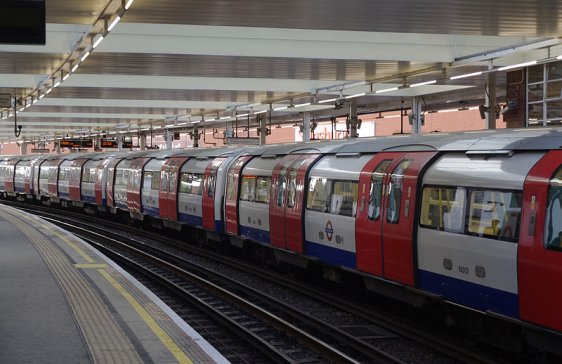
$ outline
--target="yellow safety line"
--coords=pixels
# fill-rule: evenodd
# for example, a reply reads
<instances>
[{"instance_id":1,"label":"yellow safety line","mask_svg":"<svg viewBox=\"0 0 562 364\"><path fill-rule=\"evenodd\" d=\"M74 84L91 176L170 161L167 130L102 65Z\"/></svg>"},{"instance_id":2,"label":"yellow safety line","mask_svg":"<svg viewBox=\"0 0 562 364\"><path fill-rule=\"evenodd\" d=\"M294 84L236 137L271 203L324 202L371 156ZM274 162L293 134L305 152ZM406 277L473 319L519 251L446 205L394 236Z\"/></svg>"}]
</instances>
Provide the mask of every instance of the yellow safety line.
<instances>
[{"instance_id":1,"label":"yellow safety line","mask_svg":"<svg viewBox=\"0 0 562 364\"><path fill-rule=\"evenodd\" d=\"M175 357L179 363L194 364L177 345L173 340L158 324L152 317L132 295L107 272L102 269L98 269L98 272L111 283L114 287L130 304L153 332Z\"/></svg>"},{"instance_id":2,"label":"yellow safety line","mask_svg":"<svg viewBox=\"0 0 562 364\"><path fill-rule=\"evenodd\" d=\"M107 264L102 263L96 264L98 263L92 263L94 264L87 263L89 264L74 264L74 267L78 269L101 269L109 267L107 265Z\"/></svg>"},{"instance_id":3,"label":"yellow safety line","mask_svg":"<svg viewBox=\"0 0 562 364\"><path fill-rule=\"evenodd\" d=\"M98 272L125 298L153 332L168 349L180 364L193 364L193 363L166 332L164 331L152 317L133 296L106 271L99 268L106 268L107 264L95 264L95 261L85 253L82 249L72 242L65 236L54 230L50 226L44 225L45 228L65 242L82 256L89 264L75 264L75 268L97 268ZM21 214L19 215L28 220L32 220L29 216Z\"/></svg>"}]
</instances>

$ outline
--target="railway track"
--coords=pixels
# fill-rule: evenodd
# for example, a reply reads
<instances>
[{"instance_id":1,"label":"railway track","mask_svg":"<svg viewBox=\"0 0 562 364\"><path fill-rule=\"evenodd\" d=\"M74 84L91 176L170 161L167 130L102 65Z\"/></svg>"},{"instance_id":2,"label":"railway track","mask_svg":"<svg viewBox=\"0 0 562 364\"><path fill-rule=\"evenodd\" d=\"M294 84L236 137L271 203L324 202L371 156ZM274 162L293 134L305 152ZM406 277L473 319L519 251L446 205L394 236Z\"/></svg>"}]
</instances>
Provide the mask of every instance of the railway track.
<instances>
[{"instance_id":1,"label":"railway track","mask_svg":"<svg viewBox=\"0 0 562 364\"><path fill-rule=\"evenodd\" d=\"M68 211L59 211L64 213L66 222L52 220L89 241L114 259L147 277L153 290L167 290L156 294L175 297L177 301L175 309L180 312L188 310L188 316L193 317L193 310L180 302L186 302L228 328L230 332L250 343L269 362L353 362L394 363L410 362L380 349L390 340L414 340L432 348L437 348L445 358L456 358L452 362L492 362L485 358L418 327L414 327L384 313L379 313L368 307L294 281L276 273L265 271L250 264L240 262L192 245L186 246L175 240L143 231L143 237L159 242L155 244L146 243L145 239L129 238L118 232L112 232L107 221L98 222L105 226L97 233L96 223L75 221L71 223ZM235 267L249 273L285 286L312 299L330 303L353 317L352 322L341 322L332 325L285 303L248 285L183 258L185 248L215 260L219 259L221 264ZM256 362L256 358L246 359L232 356L233 362ZM239 354L239 350L233 347L224 350ZM124 225L116 225L116 229L123 230ZM77 215L76 219L84 220L84 216ZM444 363L448 359L439 359ZM48 215L54 214L49 210Z\"/></svg>"}]
</instances>

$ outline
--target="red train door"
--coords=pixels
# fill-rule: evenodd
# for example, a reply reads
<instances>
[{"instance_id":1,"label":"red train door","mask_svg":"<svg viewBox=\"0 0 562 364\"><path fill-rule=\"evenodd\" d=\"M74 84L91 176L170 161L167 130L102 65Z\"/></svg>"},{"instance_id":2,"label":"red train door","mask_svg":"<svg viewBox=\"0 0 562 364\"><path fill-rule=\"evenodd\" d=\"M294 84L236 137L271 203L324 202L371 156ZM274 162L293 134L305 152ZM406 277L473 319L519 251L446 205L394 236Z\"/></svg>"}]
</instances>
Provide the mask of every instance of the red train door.
<instances>
[{"instance_id":1,"label":"red train door","mask_svg":"<svg viewBox=\"0 0 562 364\"><path fill-rule=\"evenodd\" d=\"M383 207L383 211L381 215L382 230L383 276L390 280L412 286L414 285L414 222L416 207L416 199L418 178L427 163L435 156L438 152L413 152L405 153L394 161L392 165L387 169L383 178L383 184L385 193Z\"/></svg>"},{"instance_id":2,"label":"red train door","mask_svg":"<svg viewBox=\"0 0 562 364\"><path fill-rule=\"evenodd\" d=\"M288 171L293 163L303 155L291 154L282 158L274 168L272 176L272 192L270 196L269 210L270 232L270 240L272 245L283 248L286 248L285 231L285 214L288 179Z\"/></svg>"},{"instance_id":3,"label":"red train door","mask_svg":"<svg viewBox=\"0 0 562 364\"><path fill-rule=\"evenodd\" d=\"M107 178L106 185L106 194L107 206L111 207L115 207L114 204L114 193L115 173L115 169L118 164L124 159L122 158L116 158L110 162L108 168ZM98 204L102 205L102 194L101 190L102 176L103 173L99 173L98 178L96 182L96 200Z\"/></svg>"},{"instance_id":4,"label":"red train door","mask_svg":"<svg viewBox=\"0 0 562 364\"><path fill-rule=\"evenodd\" d=\"M141 211L141 192L142 172L146 163L151 159L149 158L138 158L133 161L130 165L131 173L129 174L129 178L127 186L127 199L128 207L129 211L140 213Z\"/></svg>"},{"instance_id":5,"label":"red train door","mask_svg":"<svg viewBox=\"0 0 562 364\"><path fill-rule=\"evenodd\" d=\"M216 158L210 162L205 171L205 186L203 191L202 200L203 227L209 230L217 232L221 230L215 227L215 198L216 178L218 169L226 159L226 157L219 157L221 158Z\"/></svg>"},{"instance_id":6,"label":"red train door","mask_svg":"<svg viewBox=\"0 0 562 364\"><path fill-rule=\"evenodd\" d=\"M58 189L59 171L60 165L65 161L61 159L62 160L55 160L51 161L50 165L55 167L53 171L51 168L48 179L48 186L49 196L54 197L58 197Z\"/></svg>"},{"instance_id":7,"label":"red train door","mask_svg":"<svg viewBox=\"0 0 562 364\"><path fill-rule=\"evenodd\" d=\"M10 162L6 164L10 167L10 170L9 179L6 179L5 184L5 188L6 192L13 192L15 191L14 187L15 173L15 168L16 164L20 161L16 160L8 161Z\"/></svg>"},{"instance_id":8,"label":"red train door","mask_svg":"<svg viewBox=\"0 0 562 364\"><path fill-rule=\"evenodd\" d=\"M559 287L562 280L562 186L559 182L562 178L562 151L554 150L547 153L531 170L526 178L524 186L521 223L518 252L518 278L520 311L521 319L558 330L562 330L562 316L559 311L562 306L562 292Z\"/></svg>"},{"instance_id":9,"label":"red train door","mask_svg":"<svg viewBox=\"0 0 562 364\"><path fill-rule=\"evenodd\" d=\"M226 185L225 207L226 227L226 232L229 234L238 235L238 194L240 183L240 173L242 169L253 156L248 155L238 157L234 163L230 167L228 171Z\"/></svg>"},{"instance_id":10,"label":"red train door","mask_svg":"<svg viewBox=\"0 0 562 364\"><path fill-rule=\"evenodd\" d=\"M383 276L383 266L382 217L385 206L384 203L384 181L389 172L390 166L404 154L403 152L396 152L392 153L381 153L374 156L364 167L360 174L358 189L358 204L356 220L356 252L357 270L379 276Z\"/></svg>"},{"instance_id":11,"label":"red train door","mask_svg":"<svg viewBox=\"0 0 562 364\"><path fill-rule=\"evenodd\" d=\"M161 169L162 179L159 194L160 217L174 221L178 221L178 214L177 197L179 176L179 172L184 163L190 158L188 157L171 157L165 161Z\"/></svg>"},{"instance_id":12,"label":"red train door","mask_svg":"<svg viewBox=\"0 0 562 364\"><path fill-rule=\"evenodd\" d=\"M304 250L304 218L303 214L305 201L305 188L306 180L310 167L320 158L320 154L308 154L297 160L287 171L287 193L285 213L285 227L286 249L302 254Z\"/></svg>"},{"instance_id":13,"label":"red train door","mask_svg":"<svg viewBox=\"0 0 562 364\"><path fill-rule=\"evenodd\" d=\"M77 201L81 201L81 194L82 166L86 163L87 159L83 158L79 158L74 160L71 164L71 168L69 190L69 196L70 200Z\"/></svg>"}]
</instances>

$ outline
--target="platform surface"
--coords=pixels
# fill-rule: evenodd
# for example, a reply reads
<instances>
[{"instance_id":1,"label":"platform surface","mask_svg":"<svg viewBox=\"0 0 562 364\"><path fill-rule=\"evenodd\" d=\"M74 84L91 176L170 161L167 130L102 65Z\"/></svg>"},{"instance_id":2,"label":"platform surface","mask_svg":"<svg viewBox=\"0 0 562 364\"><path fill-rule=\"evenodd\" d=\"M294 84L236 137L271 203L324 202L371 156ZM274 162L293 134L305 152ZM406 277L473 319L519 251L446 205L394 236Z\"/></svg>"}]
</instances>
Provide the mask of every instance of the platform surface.
<instances>
[{"instance_id":1,"label":"platform surface","mask_svg":"<svg viewBox=\"0 0 562 364\"><path fill-rule=\"evenodd\" d=\"M39 218L0 204L0 338L0 363L227 363L226 359L149 290L103 255L75 236Z\"/></svg>"}]
</instances>

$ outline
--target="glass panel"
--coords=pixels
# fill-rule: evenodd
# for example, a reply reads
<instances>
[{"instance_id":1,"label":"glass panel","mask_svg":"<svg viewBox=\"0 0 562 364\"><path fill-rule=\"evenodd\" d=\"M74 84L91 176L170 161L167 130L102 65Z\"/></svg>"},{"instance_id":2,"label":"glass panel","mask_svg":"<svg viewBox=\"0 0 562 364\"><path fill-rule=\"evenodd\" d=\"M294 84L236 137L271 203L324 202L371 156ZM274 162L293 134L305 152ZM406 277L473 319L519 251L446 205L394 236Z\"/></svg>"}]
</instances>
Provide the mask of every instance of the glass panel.
<instances>
[{"instance_id":1,"label":"glass panel","mask_svg":"<svg viewBox=\"0 0 562 364\"><path fill-rule=\"evenodd\" d=\"M210 172L210 174L207 182L209 187L208 189L207 196L209 197L213 197L215 192L216 178L216 169L213 168Z\"/></svg>"},{"instance_id":2,"label":"glass panel","mask_svg":"<svg viewBox=\"0 0 562 364\"><path fill-rule=\"evenodd\" d=\"M424 227L453 232L460 233L464 231L464 227L466 191L463 187L424 187L422 195L422 202L420 220L420 225Z\"/></svg>"},{"instance_id":3,"label":"glass panel","mask_svg":"<svg viewBox=\"0 0 562 364\"><path fill-rule=\"evenodd\" d=\"M293 208L296 204L296 192L297 188L296 183L297 172L294 170L290 173L290 177L288 185L287 207L289 208Z\"/></svg>"},{"instance_id":4,"label":"glass panel","mask_svg":"<svg viewBox=\"0 0 562 364\"><path fill-rule=\"evenodd\" d=\"M260 203L269 204L271 184L271 178L269 177L265 177L261 176L256 178L256 196L255 201Z\"/></svg>"},{"instance_id":5,"label":"glass panel","mask_svg":"<svg viewBox=\"0 0 562 364\"><path fill-rule=\"evenodd\" d=\"M285 191L286 185L285 169L282 169L281 174L281 176L279 180L279 188L277 198L277 206L282 206L283 204L284 195Z\"/></svg>"},{"instance_id":6,"label":"glass panel","mask_svg":"<svg viewBox=\"0 0 562 364\"><path fill-rule=\"evenodd\" d=\"M243 176L242 179L240 198L240 200L247 201L251 201L253 202L255 198L255 193L256 177L254 176Z\"/></svg>"},{"instance_id":7,"label":"glass panel","mask_svg":"<svg viewBox=\"0 0 562 364\"><path fill-rule=\"evenodd\" d=\"M468 228L469 232L475 234L489 238L511 241L516 241L519 227L521 204L521 192L508 192L492 190L476 190L471 193Z\"/></svg>"},{"instance_id":8,"label":"glass panel","mask_svg":"<svg viewBox=\"0 0 562 364\"><path fill-rule=\"evenodd\" d=\"M391 164L392 160L384 160L379 163L371 177L370 198L368 209L368 218L371 220L377 220L379 217L382 204L382 198L383 182L384 172L388 167Z\"/></svg>"},{"instance_id":9,"label":"glass panel","mask_svg":"<svg viewBox=\"0 0 562 364\"><path fill-rule=\"evenodd\" d=\"M400 207L402 191L403 181L403 177L407 169L412 162L412 160L403 160L396 167L392 173L390 178L390 182L388 186L388 194L387 221L390 223L398 223L400 212Z\"/></svg>"},{"instance_id":10,"label":"glass panel","mask_svg":"<svg viewBox=\"0 0 562 364\"><path fill-rule=\"evenodd\" d=\"M346 216L355 216L356 209L358 184L356 181L334 181L333 184L334 185L333 192L331 196L331 213Z\"/></svg>"},{"instance_id":11,"label":"glass panel","mask_svg":"<svg viewBox=\"0 0 562 364\"><path fill-rule=\"evenodd\" d=\"M148 172L146 170L143 174L143 188L150 189L152 188L152 172Z\"/></svg>"},{"instance_id":12,"label":"glass panel","mask_svg":"<svg viewBox=\"0 0 562 364\"><path fill-rule=\"evenodd\" d=\"M233 198L236 187L234 183L234 174L230 173L229 173L227 177L227 188L226 199L231 201Z\"/></svg>"},{"instance_id":13,"label":"glass panel","mask_svg":"<svg viewBox=\"0 0 562 364\"><path fill-rule=\"evenodd\" d=\"M556 63L546 64L547 70L547 80L551 80L562 79L562 63L558 62L554 62Z\"/></svg>"},{"instance_id":14,"label":"glass panel","mask_svg":"<svg viewBox=\"0 0 562 364\"><path fill-rule=\"evenodd\" d=\"M543 117L543 103L537 103L528 105L528 106L529 123L536 122L534 123L538 122L542 123Z\"/></svg>"},{"instance_id":15,"label":"glass panel","mask_svg":"<svg viewBox=\"0 0 562 364\"><path fill-rule=\"evenodd\" d=\"M191 194L196 195L202 195L202 190L203 190L202 186L203 176L202 174L193 174L192 177L191 190Z\"/></svg>"},{"instance_id":16,"label":"glass panel","mask_svg":"<svg viewBox=\"0 0 562 364\"><path fill-rule=\"evenodd\" d=\"M555 101L551 101L547 102L547 120L551 121L558 121L562 119L562 100L559 100Z\"/></svg>"},{"instance_id":17,"label":"glass panel","mask_svg":"<svg viewBox=\"0 0 562 364\"><path fill-rule=\"evenodd\" d=\"M547 92L546 98L550 99L555 98L561 98L562 96L562 81L553 81L546 84Z\"/></svg>"},{"instance_id":18,"label":"glass panel","mask_svg":"<svg viewBox=\"0 0 562 364\"><path fill-rule=\"evenodd\" d=\"M330 211L330 202L329 197L331 193L331 181L325 178L311 178L309 182L309 192L307 198L307 209L323 212L327 212Z\"/></svg>"},{"instance_id":19,"label":"glass panel","mask_svg":"<svg viewBox=\"0 0 562 364\"><path fill-rule=\"evenodd\" d=\"M528 81L529 83L542 82L544 73L543 69L543 65L539 65L531 67L530 67L526 70L528 70Z\"/></svg>"},{"instance_id":20,"label":"glass panel","mask_svg":"<svg viewBox=\"0 0 562 364\"><path fill-rule=\"evenodd\" d=\"M546 209L545 227L544 236L544 244L548 249L562 250L562 168L559 168L554 174L549 183L548 196L548 201Z\"/></svg>"},{"instance_id":21,"label":"glass panel","mask_svg":"<svg viewBox=\"0 0 562 364\"><path fill-rule=\"evenodd\" d=\"M541 101L543 100L543 87L544 85L545 84L542 83L538 84L528 85L528 102L532 102Z\"/></svg>"},{"instance_id":22,"label":"glass panel","mask_svg":"<svg viewBox=\"0 0 562 364\"><path fill-rule=\"evenodd\" d=\"M86 182L90 182L90 169L86 168L83 169L82 177L82 181Z\"/></svg>"},{"instance_id":23,"label":"glass panel","mask_svg":"<svg viewBox=\"0 0 562 364\"><path fill-rule=\"evenodd\" d=\"M154 172L152 176L152 189L156 190L160 190L161 173L159 172Z\"/></svg>"},{"instance_id":24,"label":"glass panel","mask_svg":"<svg viewBox=\"0 0 562 364\"><path fill-rule=\"evenodd\" d=\"M179 192L187 194L191 193L192 179L192 178L191 174L187 173L181 173L180 177L180 181Z\"/></svg>"}]
</instances>

